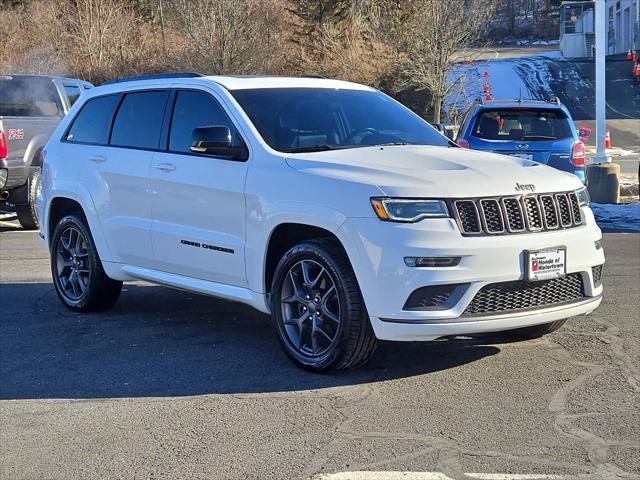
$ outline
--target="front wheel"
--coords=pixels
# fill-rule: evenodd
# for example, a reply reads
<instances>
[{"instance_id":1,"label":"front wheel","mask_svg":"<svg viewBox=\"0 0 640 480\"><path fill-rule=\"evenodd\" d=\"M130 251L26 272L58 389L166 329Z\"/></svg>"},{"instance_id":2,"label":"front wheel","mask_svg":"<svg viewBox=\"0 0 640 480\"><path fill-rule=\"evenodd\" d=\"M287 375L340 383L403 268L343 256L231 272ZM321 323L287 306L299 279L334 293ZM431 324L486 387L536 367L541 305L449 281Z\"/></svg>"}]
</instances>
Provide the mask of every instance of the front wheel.
<instances>
[{"instance_id":1,"label":"front wheel","mask_svg":"<svg viewBox=\"0 0 640 480\"><path fill-rule=\"evenodd\" d=\"M113 280L106 275L89 230L83 219L73 215L68 215L60 220L54 231L51 247L51 267L54 286L59 297L68 309L78 312L86 312L102 310L109 308L116 302L121 292L122 282Z\"/></svg>"},{"instance_id":2,"label":"front wheel","mask_svg":"<svg viewBox=\"0 0 640 480\"><path fill-rule=\"evenodd\" d=\"M314 371L349 369L364 364L375 349L376 341L356 279L348 259L340 247L330 239L319 239L302 242L290 249L283 257L276 268L271 294L272 312L278 336L286 352L299 366Z\"/></svg>"}]
</instances>

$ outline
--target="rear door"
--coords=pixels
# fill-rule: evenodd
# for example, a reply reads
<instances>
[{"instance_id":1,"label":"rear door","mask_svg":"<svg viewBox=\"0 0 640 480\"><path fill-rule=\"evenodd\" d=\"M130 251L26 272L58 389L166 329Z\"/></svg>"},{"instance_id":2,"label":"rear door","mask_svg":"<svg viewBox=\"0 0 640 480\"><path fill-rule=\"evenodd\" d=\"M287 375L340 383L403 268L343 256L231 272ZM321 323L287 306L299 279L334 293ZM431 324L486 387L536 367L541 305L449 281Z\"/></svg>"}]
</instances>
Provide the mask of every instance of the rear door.
<instances>
[{"instance_id":1,"label":"rear door","mask_svg":"<svg viewBox=\"0 0 640 480\"><path fill-rule=\"evenodd\" d=\"M151 241L151 214L149 184L149 172L154 151L158 148L168 90L146 90L99 97L89 100L76 118L67 136L67 141L81 144L78 151L83 165L80 183L90 192L114 261L139 266L149 266L153 260Z\"/></svg>"},{"instance_id":2,"label":"rear door","mask_svg":"<svg viewBox=\"0 0 640 480\"><path fill-rule=\"evenodd\" d=\"M151 205L153 216L152 237L157 269L185 276L213 281L234 286L246 286L244 251L245 243L245 203L244 188L248 165L248 161L240 161L193 153L190 149L192 132L196 128L206 126L228 126L232 133L233 144L239 145L243 143L234 124L212 91L193 89L178 89L174 94L170 125L166 142L167 151L157 153L154 157L150 175L150 187L153 194Z\"/></svg>"}]
</instances>

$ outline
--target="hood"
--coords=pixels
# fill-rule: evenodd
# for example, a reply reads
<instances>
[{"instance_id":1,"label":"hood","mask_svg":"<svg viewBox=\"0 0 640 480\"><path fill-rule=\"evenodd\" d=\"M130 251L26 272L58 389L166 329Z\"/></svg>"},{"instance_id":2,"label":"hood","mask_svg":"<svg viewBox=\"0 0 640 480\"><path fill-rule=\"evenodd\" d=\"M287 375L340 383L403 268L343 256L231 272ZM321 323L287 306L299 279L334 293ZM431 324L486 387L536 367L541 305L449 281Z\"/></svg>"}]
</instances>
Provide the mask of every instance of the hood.
<instances>
[{"instance_id":1,"label":"hood","mask_svg":"<svg viewBox=\"0 0 640 480\"><path fill-rule=\"evenodd\" d=\"M359 183L367 183L379 187L387 197L418 197L456 198L505 195L530 193L532 187L536 193L574 190L584 186L576 176L529 160L467 149L430 146L379 146L289 155L286 160L291 167L305 173Z\"/></svg>"}]
</instances>

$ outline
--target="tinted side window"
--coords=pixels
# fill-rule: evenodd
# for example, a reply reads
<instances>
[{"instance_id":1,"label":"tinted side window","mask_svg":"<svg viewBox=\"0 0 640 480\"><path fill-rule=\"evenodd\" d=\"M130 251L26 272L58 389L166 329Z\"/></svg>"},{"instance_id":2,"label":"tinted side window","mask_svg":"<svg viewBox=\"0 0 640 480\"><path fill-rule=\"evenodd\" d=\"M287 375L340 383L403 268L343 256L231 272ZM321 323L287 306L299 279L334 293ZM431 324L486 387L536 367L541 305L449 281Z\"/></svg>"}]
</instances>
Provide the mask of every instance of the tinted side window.
<instances>
[{"instance_id":1,"label":"tinted side window","mask_svg":"<svg viewBox=\"0 0 640 480\"><path fill-rule=\"evenodd\" d=\"M66 138L67 141L108 145L108 139L114 112L121 95L108 95L91 99L83 106L80 112L75 118L71 127L68 131Z\"/></svg>"},{"instance_id":2,"label":"tinted side window","mask_svg":"<svg viewBox=\"0 0 640 480\"><path fill-rule=\"evenodd\" d=\"M170 130L169 151L191 153L190 147L193 129L205 126L228 126L232 133L232 145L241 147L242 143L232 123L218 102L210 95L204 92L196 91L178 91Z\"/></svg>"},{"instance_id":3,"label":"tinted side window","mask_svg":"<svg viewBox=\"0 0 640 480\"><path fill-rule=\"evenodd\" d=\"M64 89L69 101L69 106L72 106L79 97L80 95L80 89L78 86L72 85L64 85Z\"/></svg>"},{"instance_id":4,"label":"tinted side window","mask_svg":"<svg viewBox=\"0 0 640 480\"><path fill-rule=\"evenodd\" d=\"M154 149L158 147L167 96L167 91L147 91L126 94L116 115L110 142L111 145L139 148L145 148Z\"/></svg>"}]
</instances>

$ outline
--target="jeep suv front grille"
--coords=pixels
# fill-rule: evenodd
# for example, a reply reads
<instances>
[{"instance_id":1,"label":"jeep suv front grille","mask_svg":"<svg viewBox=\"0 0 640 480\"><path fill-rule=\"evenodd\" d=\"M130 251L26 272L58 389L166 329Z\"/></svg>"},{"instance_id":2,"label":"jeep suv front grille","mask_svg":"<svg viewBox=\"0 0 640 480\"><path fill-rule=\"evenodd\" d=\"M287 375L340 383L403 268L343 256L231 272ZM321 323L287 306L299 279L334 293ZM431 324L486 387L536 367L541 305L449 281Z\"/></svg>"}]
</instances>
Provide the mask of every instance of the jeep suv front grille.
<instances>
[{"instance_id":1,"label":"jeep suv front grille","mask_svg":"<svg viewBox=\"0 0 640 480\"><path fill-rule=\"evenodd\" d=\"M563 193L501 197L494 197L456 200L452 202L452 209L462 235L493 235L535 232L562 229L574 228L582 225L583 219L578 199L574 191Z\"/></svg>"},{"instance_id":2,"label":"jeep suv front grille","mask_svg":"<svg viewBox=\"0 0 640 480\"><path fill-rule=\"evenodd\" d=\"M582 275L578 273L573 273L561 278L535 282L517 281L489 284L482 288L476 295L464 311L463 316L481 315L507 313L530 308L550 307L569 302L578 301L585 297Z\"/></svg>"}]
</instances>

